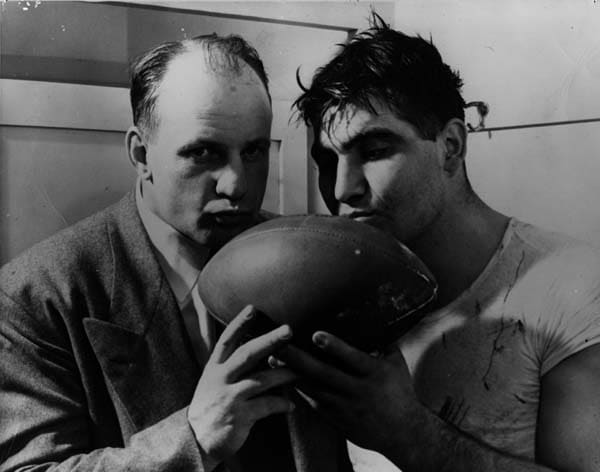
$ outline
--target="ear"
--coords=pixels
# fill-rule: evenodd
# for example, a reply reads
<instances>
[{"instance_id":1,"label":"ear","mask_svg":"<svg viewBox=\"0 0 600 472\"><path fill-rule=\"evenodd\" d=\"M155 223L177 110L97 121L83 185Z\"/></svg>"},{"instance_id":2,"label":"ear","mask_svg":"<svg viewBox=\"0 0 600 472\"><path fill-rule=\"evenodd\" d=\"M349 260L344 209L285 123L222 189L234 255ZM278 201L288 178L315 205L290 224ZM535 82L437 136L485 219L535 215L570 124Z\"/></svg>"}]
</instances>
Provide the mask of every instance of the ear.
<instances>
[{"instance_id":1,"label":"ear","mask_svg":"<svg viewBox=\"0 0 600 472\"><path fill-rule=\"evenodd\" d=\"M131 126L128 130L125 137L128 156L131 163L135 168L139 177L144 180L152 181L152 174L147 161L147 146L141 131L137 126Z\"/></svg>"},{"instance_id":2,"label":"ear","mask_svg":"<svg viewBox=\"0 0 600 472\"><path fill-rule=\"evenodd\" d=\"M448 121L440 134L441 144L443 146L444 158L443 169L453 176L459 169L463 168L464 160L466 155L467 143L467 130L463 121L459 119L455 118Z\"/></svg>"}]
</instances>

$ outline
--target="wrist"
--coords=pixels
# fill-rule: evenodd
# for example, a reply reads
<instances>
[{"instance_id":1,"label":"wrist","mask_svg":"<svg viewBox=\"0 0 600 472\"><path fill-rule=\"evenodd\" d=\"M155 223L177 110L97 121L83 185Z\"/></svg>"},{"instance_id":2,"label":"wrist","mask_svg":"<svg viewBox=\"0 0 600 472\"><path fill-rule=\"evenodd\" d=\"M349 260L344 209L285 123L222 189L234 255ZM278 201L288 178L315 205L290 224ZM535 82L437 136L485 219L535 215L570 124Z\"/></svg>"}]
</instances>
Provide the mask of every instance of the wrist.
<instances>
[{"instance_id":1,"label":"wrist","mask_svg":"<svg viewBox=\"0 0 600 472\"><path fill-rule=\"evenodd\" d=\"M189 408L187 414L187 421L193 435L201 457L203 466L203 472L211 472L223 461L212 451L211 451L209 446L203 439L201 432L197 428L197 422L191 420Z\"/></svg>"}]
</instances>

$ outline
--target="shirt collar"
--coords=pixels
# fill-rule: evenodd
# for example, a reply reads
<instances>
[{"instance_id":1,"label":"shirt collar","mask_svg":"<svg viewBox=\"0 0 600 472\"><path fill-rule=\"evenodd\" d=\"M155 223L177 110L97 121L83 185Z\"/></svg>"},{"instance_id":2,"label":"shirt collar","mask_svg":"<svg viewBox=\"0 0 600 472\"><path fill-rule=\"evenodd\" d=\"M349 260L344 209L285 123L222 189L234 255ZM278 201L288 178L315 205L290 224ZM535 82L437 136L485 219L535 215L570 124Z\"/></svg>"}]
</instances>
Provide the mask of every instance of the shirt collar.
<instances>
[{"instance_id":1,"label":"shirt collar","mask_svg":"<svg viewBox=\"0 0 600 472\"><path fill-rule=\"evenodd\" d=\"M139 178L136 185L136 203L142 222L157 253L160 264L174 293L179 305L185 302L191 296L191 292L195 285L201 270L208 259L209 250L198 245L166 222L152 211L148 207L143 198L141 181Z\"/></svg>"}]
</instances>

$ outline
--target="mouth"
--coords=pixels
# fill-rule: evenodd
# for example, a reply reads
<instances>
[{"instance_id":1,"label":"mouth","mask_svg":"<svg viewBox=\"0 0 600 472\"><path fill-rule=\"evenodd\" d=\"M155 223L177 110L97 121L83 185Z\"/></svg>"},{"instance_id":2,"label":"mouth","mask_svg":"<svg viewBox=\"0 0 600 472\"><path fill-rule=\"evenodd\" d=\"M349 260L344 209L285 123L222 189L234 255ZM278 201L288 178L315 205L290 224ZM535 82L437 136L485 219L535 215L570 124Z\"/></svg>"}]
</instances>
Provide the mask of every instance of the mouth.
<instances>
[{"instance_id":1,"label":"mouth","mask_svg":"<svg viewBox=\"0 0 600 472\"><path fill-rule=\"evenodd\" d=\"M351 219L355 221L371 225L372 226L380 226L381 221L383 216L374 211L356 210L358 211L353 211L347 214L341 215Z\"/></svg>"},{"instance_id":2,"label":"mouth","mask_svg":"<svg viewBox=\"0 0 600 472\"><path fill-rule=\"evenodd\" d=\"M351 219L361 221L359 220L370 218L375 216L375 213L372 211L368 211L356 210L358 211L353 211L349 213L341 215L343 216Z\"/></svg>"},{"instance_id":3,"label":"mouth","mask_svg":"<svg viewBox=\"0 0 600 472\"><path fill-rule=\"evenodd\" d=\"M211 214L212 219L219 225L225 227L236 227L250 225L254 220L252 212L244 211L222 211L220 212L216 212Z\"/></svg>"}]
</instances>

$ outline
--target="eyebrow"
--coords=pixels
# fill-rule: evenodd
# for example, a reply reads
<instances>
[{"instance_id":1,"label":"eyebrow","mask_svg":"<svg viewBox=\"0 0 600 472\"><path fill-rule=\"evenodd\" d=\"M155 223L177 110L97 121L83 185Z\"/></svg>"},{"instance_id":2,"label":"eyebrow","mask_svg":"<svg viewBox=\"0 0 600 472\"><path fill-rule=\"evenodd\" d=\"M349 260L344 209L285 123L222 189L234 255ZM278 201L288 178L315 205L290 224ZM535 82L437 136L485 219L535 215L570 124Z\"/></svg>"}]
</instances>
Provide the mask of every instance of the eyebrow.
<instances>
[{"instance_id":1,"label":"eyebrow","mask_svg":"<svg viewBox=\"0 0 600 472\"><path fill-rule=\"evenodd\" d=\"M358 144L367 140L372 139L388 139L392 138L396 140L403 139L396 133L395 133L388 128L382 127L374 127L358 133L351 137L346 141L342 143L340 147L343 152L347 152L353 148Z\"/></svg>"},{"instance_id":2,"label":"eyebrow","mask_svg":"<svg viewBox=\"0 0 600 472\"><path fill-rule=\"evenodd\" d=\"M211 139L203 138L198 138L191 142L184 145L177 149L177 154L185 154L190 152L194 150L199 147L209 147L215 149L222 149L228 147L223 142ZM243 149L251 145L255 145L261 147L269 148L272 140L265 138L257 138L257 139L244 143Z\"/></svg>"}]
</instances>

